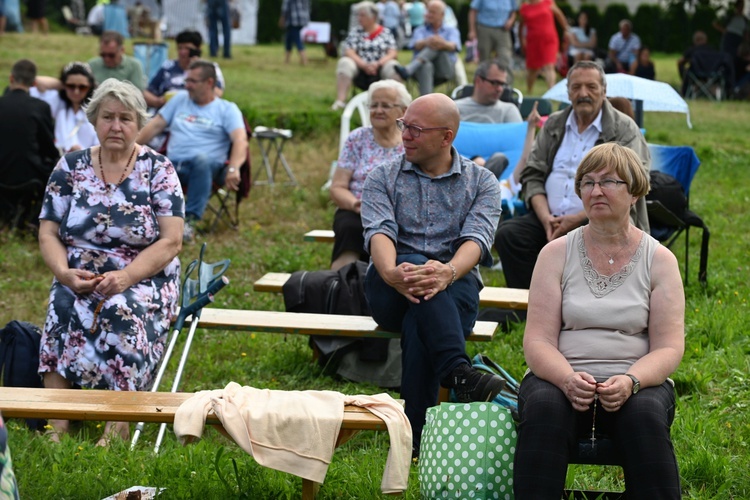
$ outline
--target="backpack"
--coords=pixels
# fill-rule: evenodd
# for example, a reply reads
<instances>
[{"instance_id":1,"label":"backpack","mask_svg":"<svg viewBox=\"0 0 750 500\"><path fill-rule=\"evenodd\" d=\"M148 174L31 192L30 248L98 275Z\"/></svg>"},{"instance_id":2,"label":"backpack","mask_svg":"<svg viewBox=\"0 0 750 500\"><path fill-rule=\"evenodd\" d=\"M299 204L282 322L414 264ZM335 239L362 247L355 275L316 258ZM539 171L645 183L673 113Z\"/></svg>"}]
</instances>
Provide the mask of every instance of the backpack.
<instances>
[{"instance_id":1,"label":"backpack","mask_svg":"<svg viewBox=\"0 0 750 500\"><path fill-rule=\"evenodd\" d=\"M8 323L0 332L0 377L2 377L2 385L8 387L20 387L43 388L42 380L38 373L41 332L39 328L31 323L13 320ZM26 419L29 429L42 431L47 421L41 419Z\"/></svg>"},{"instance_id":2,"label":"backpack","mask_svg":"<svg viewBox=\"0 0 750 500\"><path fill-rule=\"evenodd\" d=\"M651 189L646 196L647 201L656 201L682 221L685 220L687 205L687 199L684 192L683 187L679 181L673 177L665 173L658 171L650 171L650 178ZM658 220L650 220L651 230L651 235L661 241L670 235L674 228L672 227L660 225Z\"/></svg>"},{"instance_id":3,"label":"backpack","mask_svg":"<svg viewBox=\"0 0 750 500\"><path fill-rule=\"evenodd\" d=\"M300 271L294 272L282 288L285 305L287 312L297 312L354 315L370 315L370 310L365 297L363 285L367 264L361 261L357 261L336 271L327 270L317 271Z\"/></svg>"}]
</instances>

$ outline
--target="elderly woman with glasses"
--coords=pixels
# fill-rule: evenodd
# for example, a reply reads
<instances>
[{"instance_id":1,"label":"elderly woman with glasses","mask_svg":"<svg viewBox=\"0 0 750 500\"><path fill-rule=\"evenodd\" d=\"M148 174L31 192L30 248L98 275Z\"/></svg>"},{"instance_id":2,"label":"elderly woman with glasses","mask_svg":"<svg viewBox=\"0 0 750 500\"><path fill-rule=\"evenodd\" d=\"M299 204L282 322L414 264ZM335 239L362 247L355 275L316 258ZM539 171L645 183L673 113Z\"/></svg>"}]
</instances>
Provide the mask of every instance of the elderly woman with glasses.
<instances>
[{"instance_id":1,"label":"elderly woman with glasses","mask_svg":"<svg viewBox=\"0 0 750 500\"><path fill-rule=\"evenodd\" d=\"M357 260L369 261L369 256L364 249L363 227L360 216L362 190L368 173L382 163L396 158L404 152L401 133L397 125L397 120L402 117L411 101L411 97L404 85L394 80L383 80L372 84L368 91L371 125L356 129L350 133L339 157L330 190L330 197L338 208L334 217L333 227L335 235L331 269L336 270Z\"/></svg>"},{"instance_id":2,"label":"elderly woman with glasses","mask_svg":"<svg viewBox=\"0 0 750 500\"><path fill-rule=\"evenodd\" d=\"M516 499L559 498L564 488L568 458L584 437L594 445L603 434L611 438L621 457L629 498L680 498L679 471L669 432L675 409L675 392L669 376L677 369L684 352L684 294L676 258L666 247L630 222L630 207L649 191L649 178L635 152L614 142L592 147L577 169L575 188L590 222L547 244L538 257L530 287L528 315L523 345L529 371L521 384L519 399L520 423L514 470L514 488Z\"/></svg>"},{"instance_id":3,"label":"elderly woman with glasses","mask_svg":"<svg viewBox=\"0 0 750 500\"><path fill-rule=\"evenodd\" d=\"M44 100L49 104L55 123L55 141L59 150L63 153L89 148L98 145L99 141L93 126L87 119L84 107L91 97L95 88L95 82L93 74L88 64L83 62L71 62L64 66L58 79L47 76L36 76L36 86L30 89L30 95Z\"/></svg>"},{"instance_id":4,"label":"elderly woman with glasses","mask_svg":"<svg viewBox=\"0 0 750 500\"><path fill-rule=\"evenodd\" d=\"M180 264L178 257L182 243L184 200L175 168L167 158L136 142L136 136L147 120L146 104L141 91L129 82L107 79L98 87L86 109L87 118L94 125L100 145L66 154L61 158L49 179L40 217L39 241L42 257L54 276L50 292L47 316L41 341L39 370L47 388L79 387L127 391L147 390L153 382L156 367L161 359L179 294ZM127 438L130 430L126 422L108 422L98 445L106 446L113 437ZM70 429L67 420L51 420L51 439L56 440Z\"/></svg>"}]
</instances>

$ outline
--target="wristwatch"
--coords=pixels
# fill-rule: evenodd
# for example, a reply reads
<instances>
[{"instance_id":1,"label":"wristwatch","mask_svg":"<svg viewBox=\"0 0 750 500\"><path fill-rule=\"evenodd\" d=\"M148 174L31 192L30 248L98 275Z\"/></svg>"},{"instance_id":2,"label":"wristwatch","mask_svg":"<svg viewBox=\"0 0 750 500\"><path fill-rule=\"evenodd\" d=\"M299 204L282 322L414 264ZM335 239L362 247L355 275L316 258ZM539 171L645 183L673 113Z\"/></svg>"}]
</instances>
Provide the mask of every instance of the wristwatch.
<instances>
[{"instance_id":1,"label":"wristwatch","mask_svg":"<svg viewBox=\"0 0 750 500\"><path fill-rule=\"evenodd\" d=\"M233 173L236 172L236 168L232 167L229 167L228 170L229 173Z\"/></svg>"},{"instance_id":2,"label":"wristwatch","mask_svg":"<svg viewBox=\"0 0 750 500\"><path fill-rule=\"evenodd\" d=\"M634 375L626 373L625 375L629 377L632 381L633 382L632 389L632 394L636 394L639 391L640 387L640 382Z\"/></svg>"}]
</instances>

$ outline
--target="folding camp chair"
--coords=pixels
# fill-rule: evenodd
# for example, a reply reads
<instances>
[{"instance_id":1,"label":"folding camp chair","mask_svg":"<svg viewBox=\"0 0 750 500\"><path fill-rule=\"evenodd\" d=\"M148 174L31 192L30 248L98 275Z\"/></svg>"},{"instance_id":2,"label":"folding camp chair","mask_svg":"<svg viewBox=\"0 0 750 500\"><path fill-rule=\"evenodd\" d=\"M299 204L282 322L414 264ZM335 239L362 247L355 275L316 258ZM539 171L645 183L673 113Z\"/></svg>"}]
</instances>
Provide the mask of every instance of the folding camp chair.
<instances>
[{"instance_id":1,"label":"folding camp chair","mask_svg":"<svg viewBox=\"0 0 750 500\"><path fill-rule=\"evenodd\" d=\"M551 101L547 99L538 97L526 97L520 104L519 106L522 117L525 120L530 114L535 102L538 103L537 108L537 112L542 116L547 116L551 114L553 110Z\"/></svg>"},{"instance_id":2,"label":"folding camp chair","mask_svg":"<svg viewBox=\"0 0 750 500\"><path fill-rule=\"evenodd\" d=\"M362 92L352 97L346 105L342 113L341 120L339 140L339 147L338 152L340 156L346 140L351 130L351 121L354 115L355 111L358 112L359 119L362 126L370 126L370 120L368 102L368 92ZM329 191L335 171L337 167L337 160L333 160L329 170L329 177L325 184L321 187L321 191Z\"/></svg>"},{"instance_id":3,"label":"folding camp chair","mask_svg":"<svg viewBox=\"0 0 750 500\"><path fill-rule=\"evenodd\" d=\"M212 187L212 194L208 204L207 209L213 216L206 226L206 232L213 232L221 224L236 230L239 225L239 207L242 200L248 197L252 185L251 172L250 140L252 136L247 120L243 118L248 139L248 151L246 160L240 168L240 185L238 190L234 192L228 190L223 186L214 181Z\"/></svg>"},{"instance_id":4,"label":"folding camp chair","mask_svg":"<svg viewBox=\"0 0 750 500\"><path fill-rule=\"evenodd\" d=\"M705 97L711 100L720 101L726 97L727 89L733 88L734 74L733 61L726 53L707 49L694 52L690 59L689 66L684 76L683 89L683 94L686 99Z\"/></svg>"},{"instance_id":5,"label":"folding camp chair","mask_svg":"<svg viewBox=\"0 0 750 500\"><path fill-rule=\"evenodd\" d=\"M702 236L700 252L700 261L698 279L701 284L706 285L707 279L708 246L710 234L708 227L700 217L689 209L690 187L693 179L700 165L700 161L691 146L668 146L648 144L652 159L652 170L659 171L672 176L681 184L686 198L686 208L683 215L675 214L660 202L655 200L647 200L647 207L652 236L663 242L669 249L680 235L685 232L685 283L688 284L689 264L689 227L698 227L702 229Z\"/></svg>"}]
</instances>

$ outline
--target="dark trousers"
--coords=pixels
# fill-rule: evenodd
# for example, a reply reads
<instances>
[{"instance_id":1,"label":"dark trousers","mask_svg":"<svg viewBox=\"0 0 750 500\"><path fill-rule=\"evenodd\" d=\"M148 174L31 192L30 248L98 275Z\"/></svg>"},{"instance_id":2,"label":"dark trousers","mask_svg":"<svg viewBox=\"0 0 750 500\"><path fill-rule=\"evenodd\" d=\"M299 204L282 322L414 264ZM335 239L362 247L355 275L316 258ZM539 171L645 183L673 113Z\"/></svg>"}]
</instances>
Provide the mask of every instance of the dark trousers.
<instances>
[{"instance_id":1,"label":"dark trousers","mask_svg":"<svg viewBox=\"0 0 750 500\"><path fill-rule=\"evenodd\" d=\"M500 223L495 237L494 246L499 255L508 287L515 288L528 289L539 252L548 242L544 228L535 213L532 211L524 215L505 220Z\"/></svg>"},{"instance_id":2,"label":"dark trousers","mask_svg":"<svg viewBox=\"0 0 750 500\"><path fill-rule=\"evenodd\" d=\"M478 312L480 284L476 277L470 274L457 281L451 286L428 301L421 300L419 304L414 304L382 280L375 267L370 265L365 280L365 292L375 321L384 329L401 332L402 362L401 396L405 399L405 411L412 427L414 448L418 451L427 408L436 405L441 380L447 378L454 369L463 363L470 363L465 351L465 339L472 331ZM397 263L409 262L423 265L428 259L421 255L398 255Z\"/></svg>"},{"instance_id":3,"label":"dark trousers","mask_svg":"<svg viewBox=\"0 0 750 500\"><path fill-rule=\"evenodd\" d=\"M349 251L359 253L359 259L366 262L369 261L369 255L364 248L364 241L363 228L360 214L353 211L338 208L335 212L333 226L335 237L331 261L336 260L343 253Z\"/></svg>"},{"instance_id":4,"label":"dark trousers","mask_svg":"<svg viewBox=\"0 0 750 500\"><path fill-rule=\"evenodd\" d=\"M231 58L231 26L229 18L229 5L228 0L207 0L207 6L209 37L209 49L211 57L217 57L219 45L218 34L218 23L220 22L222 26L223 38L223 58Z\"/></svg>"},{"instance_id":5,"label":"dark trousers","mask_svg":"<svg viewBox=\"0 0 750 500\"><path fill-rule=\"evenodd\" d=\"M570 450L576 447L579 439L590 435L594 410L583 412L574 410L565 395L554 385L530 374L522 381L519 397L519 411L521 420L518 426L518 439L514 464L514 491L516 499L559 499L564 488ZM628 498L643 499L680 499L680 481L677 463L670 437L670 430L675 410L675 395L672 385L665 381L661 386L645 388L630 397L618 411L610 413L598 406L596 430L605 429L623 457L626 487Z\"/></svg>"}]
</instances>

